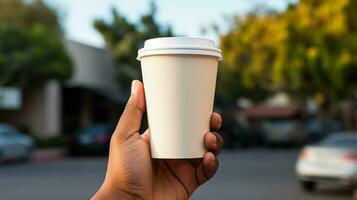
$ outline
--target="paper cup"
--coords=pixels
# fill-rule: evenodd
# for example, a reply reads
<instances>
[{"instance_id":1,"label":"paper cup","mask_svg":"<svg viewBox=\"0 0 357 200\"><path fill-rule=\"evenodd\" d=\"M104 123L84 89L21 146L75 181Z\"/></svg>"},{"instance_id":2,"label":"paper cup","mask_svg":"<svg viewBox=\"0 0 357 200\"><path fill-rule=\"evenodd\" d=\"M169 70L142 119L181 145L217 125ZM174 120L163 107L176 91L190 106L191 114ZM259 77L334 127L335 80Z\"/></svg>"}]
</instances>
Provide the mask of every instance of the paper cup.
<instances>
[{"instance_id":1,"label":"paper cup","mask_svg":"<svg viewBox=\"0 0 357 200\"><path fill-rule=\"evenodd\" d=\"M157 38L146 41L143 49L139 50L138 58L141 62L150 134L151 157L156 158L168 159L171 158L202 158L205 151L204 144L204 134L210 130L210 118L213 108L218 63L221 58L221 51L215 47L213 41L199 38L173 37L171 38Z\"/></svg>"}]
</instances>

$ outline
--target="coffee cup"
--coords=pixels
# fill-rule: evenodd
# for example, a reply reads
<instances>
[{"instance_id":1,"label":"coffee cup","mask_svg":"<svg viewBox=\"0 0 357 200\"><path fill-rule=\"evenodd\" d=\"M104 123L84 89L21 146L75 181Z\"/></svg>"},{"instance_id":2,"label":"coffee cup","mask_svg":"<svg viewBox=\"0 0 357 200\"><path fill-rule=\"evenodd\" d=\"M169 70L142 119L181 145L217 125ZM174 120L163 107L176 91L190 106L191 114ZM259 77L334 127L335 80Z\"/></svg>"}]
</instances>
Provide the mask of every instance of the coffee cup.
<instances>
[{"instance_id":1,"label":"coffee cup","mask_svg":"<svg viewBox=\"0 0 357 200\"><path fill-rule=\"evenodd\" d=\"M213 107L217 73L219 61L222 59L221 51L217 48L212 40L201 38L179 37L168 37L164 38L155 38L146 41L143 48L139 50L137 59L141 61L141 66L144 86L150 138L151 155L153 158L168 159L191 158L202 158L205 152L204 141L204 134L210 130L210 118L213 111Z\"/></svg>"}]
</instances>

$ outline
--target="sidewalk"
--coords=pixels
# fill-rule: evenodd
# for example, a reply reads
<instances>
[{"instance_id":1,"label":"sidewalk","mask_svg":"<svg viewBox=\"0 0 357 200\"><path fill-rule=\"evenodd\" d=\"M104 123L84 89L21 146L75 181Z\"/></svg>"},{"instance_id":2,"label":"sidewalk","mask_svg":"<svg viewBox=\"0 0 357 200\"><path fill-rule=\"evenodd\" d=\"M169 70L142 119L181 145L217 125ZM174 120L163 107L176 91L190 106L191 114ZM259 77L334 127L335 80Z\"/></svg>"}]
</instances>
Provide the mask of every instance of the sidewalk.
<instances>
[{"instance_id":1,"label":"sidewalk","mask_svg":"<svg viewBox=\"0 0 357 200\"><path fill-rule=\"evenodd\" d=\"M30 160L33 162L43 162L47 161L60 160L66 158L67 154L66 149L62 148L50 148L48 149L35 149L35 150L32 155Z\"/></svg>"}]
</instances>

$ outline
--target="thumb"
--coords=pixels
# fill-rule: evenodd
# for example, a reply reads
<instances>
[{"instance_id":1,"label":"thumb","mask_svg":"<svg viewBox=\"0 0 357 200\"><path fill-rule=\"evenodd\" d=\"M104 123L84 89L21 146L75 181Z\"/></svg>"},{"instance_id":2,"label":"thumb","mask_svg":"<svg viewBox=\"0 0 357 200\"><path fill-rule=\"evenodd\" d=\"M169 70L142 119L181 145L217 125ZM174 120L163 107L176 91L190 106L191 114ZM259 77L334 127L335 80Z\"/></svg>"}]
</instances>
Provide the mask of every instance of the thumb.
<instances>
[{"instance_id":1,"label":"thumb","mask_svg":"<svg viewBox=\"0 0 357 200\"><path fill-rule=\"evenodd\" d=\"M145 100L143 84L139 81L138 80L134 80L133 82L132 80L131 90L131 94L126 105L126 106L118 123L115 131L118 135L126 137L129 137L135 134L138 134L141 124L142 116L145 110Z\"/></svg>"}]
</instances>

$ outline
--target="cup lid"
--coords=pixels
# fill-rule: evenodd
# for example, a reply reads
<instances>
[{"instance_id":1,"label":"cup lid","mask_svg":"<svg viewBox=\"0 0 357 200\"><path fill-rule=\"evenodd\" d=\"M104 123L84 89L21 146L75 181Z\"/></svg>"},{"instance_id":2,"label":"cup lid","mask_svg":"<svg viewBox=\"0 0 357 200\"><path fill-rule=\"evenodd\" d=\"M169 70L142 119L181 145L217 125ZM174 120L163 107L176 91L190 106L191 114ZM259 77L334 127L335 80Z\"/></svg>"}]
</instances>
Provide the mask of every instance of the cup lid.
<instances>
[{"instance_id":1,"label":"cup lid","mask_svg":"<svg viewBox=\"0 0 357 200\"><path fill-rule=\"evenodd\" d=\"M150 39L145 41L144 48L140 49L138 52L137 60L142 60L140 59L146 56L156 55L169 54L184 54L201 55L205 55L217 57L220 61L222 59L222 55L221 50L217 48L212 40L207 39L203 38L183 37L163 37L159 38Z\"/></svg>"}]
</instances>

